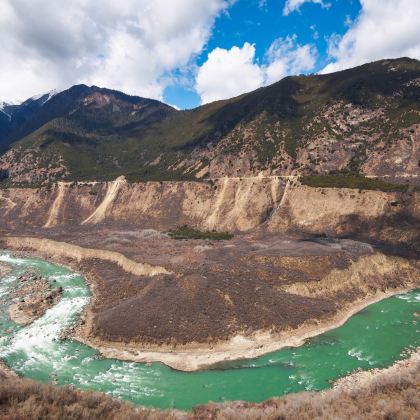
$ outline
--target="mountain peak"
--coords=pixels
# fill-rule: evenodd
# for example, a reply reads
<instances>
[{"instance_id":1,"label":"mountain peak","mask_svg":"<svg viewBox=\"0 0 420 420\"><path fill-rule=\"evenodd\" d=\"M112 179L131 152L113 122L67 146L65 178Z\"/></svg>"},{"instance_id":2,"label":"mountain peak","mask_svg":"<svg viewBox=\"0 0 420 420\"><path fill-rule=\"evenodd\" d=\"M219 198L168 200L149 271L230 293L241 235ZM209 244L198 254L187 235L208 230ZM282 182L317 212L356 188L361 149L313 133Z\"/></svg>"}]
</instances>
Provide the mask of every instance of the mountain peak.
<instances>
[{"instance_id":1,"label":"mountain peak","mask_svg":"<svg viewBox=\"0 0 420 420\"><path fill-rule=\"evenodd\" d=\"M46 93L42 93L34 96L28 99L27 101L41 101L43 105L44 104L49 100L60 92L56 89L54 89Z\"/></svg>"}]
</instances>

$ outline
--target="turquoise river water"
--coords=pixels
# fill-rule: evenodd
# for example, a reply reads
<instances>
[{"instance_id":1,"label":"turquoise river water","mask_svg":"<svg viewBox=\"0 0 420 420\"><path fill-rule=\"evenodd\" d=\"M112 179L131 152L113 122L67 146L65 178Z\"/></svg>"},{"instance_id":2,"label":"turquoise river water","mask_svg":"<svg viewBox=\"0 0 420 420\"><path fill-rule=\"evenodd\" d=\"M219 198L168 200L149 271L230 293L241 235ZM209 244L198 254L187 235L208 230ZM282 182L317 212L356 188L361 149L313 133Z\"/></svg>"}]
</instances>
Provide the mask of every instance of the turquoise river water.
<instances>
[{"instance_id":1,"label":"turquoise river water","mask_svg":"<svg viewBox=\"0 0 420 420\"><path fill-rule=\"evenodd\" d=\"M0 261L12 266L12 271L0 280L0 357L20 375L44 382L54 381L59 384L71 384L82 389L94 389L131 402L151 407L189 409L194 405L212 401L241 400L259 402L271 397L306 390L321 390L329 387L331 382L358 368L365 369L386 367L405 357L408 350L420 346L419 325L416 317L420 309L420 289L396 296L372 305L350 318L343 326L309 340L300 348L286 348L255 359L225 363L214 369L190 373L175 371L159 363L149 365L103 358L96 350L72 340L58 341L61 330L75 321L90 298L90 290L82 276L63 267L39 259L14 257L6 253L0 253ZM29 326L21 327L9 320L7 309L11 302L11 294L21 286L16 278L28 270L35 271L54 282L54 287L63 286L62 300Z\"/></svg>"}]
</instances>

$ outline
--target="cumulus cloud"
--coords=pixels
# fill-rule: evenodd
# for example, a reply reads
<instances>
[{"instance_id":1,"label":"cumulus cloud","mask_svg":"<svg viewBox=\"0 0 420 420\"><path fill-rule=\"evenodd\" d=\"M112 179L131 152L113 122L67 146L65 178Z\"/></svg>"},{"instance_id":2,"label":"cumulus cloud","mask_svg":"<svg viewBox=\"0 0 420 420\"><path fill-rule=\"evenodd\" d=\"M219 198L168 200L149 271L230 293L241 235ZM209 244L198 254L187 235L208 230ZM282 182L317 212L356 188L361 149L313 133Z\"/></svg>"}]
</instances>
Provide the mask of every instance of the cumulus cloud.
<instances>
[{"instance_id":1,"label":"cumulus cloud","mask_svg":"<svg viewBox=\"0 0 420 420\"><path fill-rule=\"evenodd\" d=\"M314 68L316 63L317 53L315 46L309 44L301 45L297 44L297 38L294 34L291 38L289 35L286 39L278 38L272 43L266 55L268 64L265 67L265 80L267 84L273 83L290 74L297 74L309 71Z\"/></svg>"},{"instance_id":2,"label":"cumulus cloud","mask_svg":"<svg viewBox=\"0 0 420 420\"><path fill-rule=\"evenodd\" d=\"M242 48L235 46L229 50L217 48L208 54L208 59L199 69L196 80L196 89L201 98L202 103L206 103L239 95L241 93L255 89L261 86L263 82L263 73L259 65L254 62L255 54L255 46L245 42Z\"/></svg>"},{"instance_id":3,"label":"cumulus cloud","mask_svg":"<svg viewBox=\"0 0 420 420\"><path fill-rule=\"evenodd\" d=\"M33 94L56 88L64 88L76 83L98 84L139 95L160 98L172 70L188 65L194 55L201 52L209 37L216 16L231 5L235 0L208 0L199 2L195 0L121 0L104 0L99 3L95 0L68 0L64 3L47 0L0 0L0 37L2 44L0 51L0 97L7 99L23 99Z\"/></svg>"},{"instance_id":4,"label":"cumulus cloud","mask_svg":"<svg viewBox=\"0 0 420 420\"><path fill-rule=\"evenodd\" d=\"M262 9L266 10L267 4L267 0L259 0L258 2L258 6L261 10Z\"/></svg>"},{"instance_id":5,"label":"cumulus cloud","mask_svg":"<svg viewBox=\"0 0 420 420\"><path fill-rule=\"evenodd\" d=\"M318 4L323 8L328 8L332 5L329 3L327 3L323 0L287 0L284 6L283 11L283 15L285 15L286 16L295 11L299 11L301 6L306 3L311 3Z\"/></svg>"},{"instance_id":6,"label":"cumulus cloud","mask_svg":"<svg viewBox=\"0 0 420 420\"><path fill-rule=\"evenodd\" d=\"M420 12L420 1L406 0L361 0L362 9L355 22L346 22L350 26L347 32L342 36L335 35L330 37L329 48L329 55L334 61L326 66L322 72L327 73L336 71L384 58L395 58L405 56L420 59L420 26L419 22Z\"/></svg>"},{"instance_id":7,"label":"cumulus cloud","mask_svg":"<svg viewBox=\"0 0 420 420\"><path fill-rule=\"evenodd\" d=\"M214 49L208 56L207 61L199 68L196 80L196 89L201 98L202 104L239 95L245 92L251 91L267 84L273 83L290 74L296 74L311 70L315 65L317 52L315 47L309 44L303 45L298 45L296 35L284 39L279 37L272 43L264 57L264 62L260 65L255 59L255 46L248 43L244 44L242 48L235 46L229 50L218 48Z\"/></svg>"}]
</instances>

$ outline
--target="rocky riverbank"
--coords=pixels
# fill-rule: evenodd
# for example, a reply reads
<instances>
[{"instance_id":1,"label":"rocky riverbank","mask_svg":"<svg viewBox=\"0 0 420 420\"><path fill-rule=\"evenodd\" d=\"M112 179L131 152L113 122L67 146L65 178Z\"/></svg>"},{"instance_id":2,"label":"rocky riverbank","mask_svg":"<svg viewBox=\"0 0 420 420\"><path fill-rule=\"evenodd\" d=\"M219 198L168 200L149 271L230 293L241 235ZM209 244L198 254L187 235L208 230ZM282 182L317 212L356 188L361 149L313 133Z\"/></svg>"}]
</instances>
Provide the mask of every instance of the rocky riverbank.
<instances>
[{"instance_id":1,"label":"rocky riverbank","mask_svg":"<svg viewBox=\"0 0 420 420\"><path fill-rule=\"evenodd\" d=\"M239 418L244 420L263 419L297 419L302 420L311 419L384 419L412 419L416 418L420 409L420 397L418 391L418 385L420 381L420 354L418 349L408 359L400 361L386 369L376 369L369 371L357 372L339 380L333 388L323 392L305 392L288 395L282 398L273 398L259 404L238 401L221 404L208 404L194 408L190 418L197 419L208 419L221 420Z\"/></svg>"},{"instance_id":2,"label":"rocky riverbank","mask_svg":"<svg viewBox=\"0 0 420 420\"><path fill-rule=\"evenodd\" d=\"M15 302L11 305L10 305L8 310L10 318L16 323L20 325L27 325L42 316L48 309L56 304L60 300L62 292L62 288L51 288L49 280L48 280L33 273L27 273L19 277L18 281L23 285L12 296Z\"/></svg>"},{"instance_id":3,"label":"rocky riverbank","mask_svg":"<svg viewBox=\"0 0 420 420\"><path fill-rule=\"evenodd\" d=\"M11 269L7 264L1 263L0 264L0 278L1 278L8 274L11 270Z\"/></svg>"},{"instance_id":4,"label":"rocky riverbank","mask_svg":"<svg viewBox=\"0 0 420 420\"><path fill-rule=\"evenodd\" d=\"M6 379L13 378L17 378L17 377L16 373L12 370L0 359L0 379Z\"/></svg>"},{"instance_id":5,"label":"rocky riverbank","mask_svg":"<svg viewBox=\"0 0 420 420\"><path fill-rule=\"evenodd\" d=\"M329 319L307 322L294 329L288 329L279 333L273 333L269 331L262 331L249 335L237 335L228 340L207 345L200 343L193 343L175 348L167 346L154 346L138 343L111 342L92 336L89 332L93 321L90 312L86 313L77 327L68 331L68 336L98 350L104 357L137 362L161 362L175 369L185 371L194 371L208 368L220 362L254 358L287 347L299 347L309 338L314 337L341 326L353 315L370 305L397 294L408 292L410 289L398 288L366 296L358 301L344 307Z\"/></svg>"}]
</instances>

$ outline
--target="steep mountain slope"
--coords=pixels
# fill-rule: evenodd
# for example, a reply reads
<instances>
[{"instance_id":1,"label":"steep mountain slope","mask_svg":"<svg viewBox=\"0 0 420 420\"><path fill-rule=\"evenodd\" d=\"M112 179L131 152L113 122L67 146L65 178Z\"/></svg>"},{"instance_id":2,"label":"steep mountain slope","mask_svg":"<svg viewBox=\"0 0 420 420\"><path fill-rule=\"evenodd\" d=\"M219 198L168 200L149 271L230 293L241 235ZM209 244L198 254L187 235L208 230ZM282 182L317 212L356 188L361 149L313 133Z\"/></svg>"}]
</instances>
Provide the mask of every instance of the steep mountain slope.
<instances>
[{"instance_id":1,"label":"steep mountain slope","mask_svg":"<svg viewBox=\"0 0 420 420\"><path fill-rule=\"evenodd\" d=\"M37 112L55 95L54 91L48 93L36 96L28 99L19 105L15 105L6 103L2 103L0 109L0 136L0 151L4 151L9 144L25 135L27 133L31 132L31 126L26 128L26 124L31 121Z\"/></svg>"},{"instance_id":2,"label":"steep mountain slope","mask_svg":"<svg viewBox=\"0 0 420 420\"><path fill-rule=\"evenodd\" d=\"M188 111L178 112L161 103L95 87L76 86L50 100L18 129L14 129L10 138L15 141L8 152L0 158L0 169L9 173L9 183L44 183L60 180L110 180L124 174L129 180L164 180L255 175L261 172L266 175L315 174L359 174L371 176L389 176L414 182L418 178L420 157L420 61L403 58L395 60L383 60L348 70L327 75L288 77L275 84L229 100L216 102Z\"/></svg>"},{"instance_id":3,"label":"steep mountain slope","mask_svg":"<svg viewBox=\"0 0 420 420\"><path fill-rule=\"evenodd\" d=\"M212 124L210 135L194 136L183 146L191 147L195 144L206 144L207 147L195 148L193 157L182 162L185 169L199 159L209 162L208 171L211 176L231 176L262 171L285 175L297 171L305 173L358 172L375 175L396 174L402 175L408 170L411 175L418 172L419 151L416 145L419 139L420 107L420 62L403 58L400 60L387 60L328 75L286 78L275 84L227 102L206 119Z\"/></svg>"},{"instance_id":4,"label":"steep mountain slope","mask_svg":"<svg viewBox=\"0 0 420 420\"><path fill-rule=\"evenodd\" d=\"M1 107L0 110L0 151L4 150L6 146L6 140L8 137L10 133L10 118L8 114L7 115Z\"/></svg>"},{"instance_id":5,"label":"steep mountain slope","mask_svg":"<svg viewBox=\"0 0 420 420\"><path fill-rule=\"evenodd\" d=\"M78 85L56 95L39 107L27 118L29 112L22 112L21 108L27 101L12 114L12 125L8 140L13 145L2 157L0 169L7 170L11 179L16 182L33 183L66 178L71 174L75 179L110 170L121 170L118 153L121 149L122 142L130 142L130 137L136 137L136 132L145 130L147 126L165 118L176 110L157 101L126 95L120 92L82 85ZM22 124L16 123L19 117Z\"/></svg>"}]
</instances>

